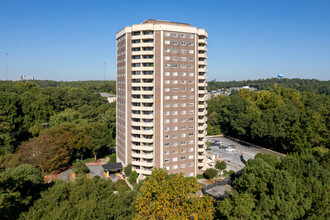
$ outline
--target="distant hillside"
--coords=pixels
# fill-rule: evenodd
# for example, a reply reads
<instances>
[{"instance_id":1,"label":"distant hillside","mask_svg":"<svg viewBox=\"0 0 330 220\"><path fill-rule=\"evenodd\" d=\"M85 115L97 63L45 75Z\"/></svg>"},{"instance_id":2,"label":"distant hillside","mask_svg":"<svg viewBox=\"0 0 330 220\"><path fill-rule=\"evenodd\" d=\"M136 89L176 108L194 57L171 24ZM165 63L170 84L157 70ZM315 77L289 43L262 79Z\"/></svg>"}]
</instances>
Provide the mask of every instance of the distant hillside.
<instances>
[{"instance_id":1,"label":"distant hillside","mask_svg":"<svg viewBox=\"0 0 330 220\"><path fill-rule=\"evenodd\" d=\"M323 94L330 95L330 81L321 81L314 79L300 79L296 78L292 79L284 78L285 79L272 78L267 79L252 80L236 81L229 81L225 82L217 81L209 81L207 89L208 91L215 90L222 88L238 87L247 86L254 87L258 90L268 90L272 88L276 84L283 86L283 87L295 89L299 91L312 92L319 94Z\"/></svg>"}]
</instances>

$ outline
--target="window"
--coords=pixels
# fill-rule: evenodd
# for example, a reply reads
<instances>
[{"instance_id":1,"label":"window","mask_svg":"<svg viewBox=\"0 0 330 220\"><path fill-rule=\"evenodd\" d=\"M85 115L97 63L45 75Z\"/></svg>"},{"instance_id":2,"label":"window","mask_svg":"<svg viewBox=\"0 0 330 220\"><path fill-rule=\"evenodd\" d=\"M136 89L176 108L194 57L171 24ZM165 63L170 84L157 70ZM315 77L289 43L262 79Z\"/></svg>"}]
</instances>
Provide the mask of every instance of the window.
<instances>
[{"instance_id":1,"label":"window","mask_svg":"<svg viewBox=\"0 0 330 220\"><path fill-rule=\"evenodd\" d=\"M186 38L186 34L181 34L181 38Z\"/></svg>"},{"instance_id":2,"label":"window","mask_svg":"<svg viewBox=\"0 0 330 220\"><path fill-rule=\"evenodd\" d=\"M170 56L165 56L164 59L166 60L170 60Z\"/></svg>"},{"instance_id":3,"label":"window","mask_svg":"<svg viewBox=\"0 0 330 220\"><path fill-rule=\"evenodd\" d=\"M165 44L168 44L166 45L170 44L170 41L169 40L165 40Z\"/></svg>"},{"instance_id":4,"label":"window","mask_svg":"<svg viewBox=\"0 0 330 220\"><path fill-rule=\"evenodd\" d=\"M178 146L178 142L173 142L172 145L174 146Z\"/></svg>"},{"instance_id":5,"label":"window","mask_svg":"<svg viewBox=\"0 0 330 220\"><path fill-rule=\"evenodd\" d=\"M181 110L181 115L185 115L186 113L186 111L184 109L182 112Z\"/></svg>"},{"instance_id":6,"label":"window","mask_svg":"<svg viewBox=\"0 0 330 220\"><path fill-rule=\"evenodd\" d=\"M169 143L164 143L165 148L166 147L169 147Z\"/></svg>"},{"instance_id":7,"label":"window","mask_svg":"<svg viewBox=\"0 0 330 220\"><path fill-rule=\"evenodd\" d=\"M165 135L164 138L165 139L169 139L169 135Z\"/></svg>"},{"instance_id":8,"label":"window","mask_svg":"<svg viewBox=\"0 0 330 220\"><path fill-rule=\"evenodd\" d=\"M185 54L186 52L186 50L185 49L181 49L181 53Z\"/></svg>"},{"instance_id":9,"label":"window","mask_svg":"<svg viewBox=\"0 0 330 220\"><path fill-rule=\"evenodd\" d=\"M170 96L164 96L165 101L166 100L170 100Z\"/></svg>"},{"instance_id":10,"label":"window","mask_svg":"<svg viewBox=\"0 0 330 220\"><path fill-rule=\"evenodd\" d=\"M178 53L178 49L173 49L173 53Z\"/></svg>"},{"instance_id":11,"label":"window","mask_svg":"<svg viewBox=\"0 0 330 220\"><path fill-rule=\"evenodd\" d=\"M194 50L189 50L189 54L194 54Z\"/></svg>"},{"instance_id":12,"label":"window","mask_svg":"<svg viewBox=\"0 0 330 220\"><path fill-rule=\"evenodd\" d=\"M194 99L194 95L190 95L189 98L190 99Z\"/></svg>"},{"instance_id":13,"label":"window","mask_svg":"<svg viewBox=\"0 0 330 220\"><path fill-rule=\"evenodd\" d=\"M165 155L169 155L170 153L170 151L166 150L164 152Z\"/></svg>"},{"instance_id":14,"label":"window","mask_svg":"<svg viewBox=\"0 0 330 220\"><path fill-rule=\"evenodd\" d=\"M173 88L173 90L172 88L173 92L177 92L178 90L178 88Z\"/></svg>"},{"instance_id":15,"label":"window","mask_svg":"<svg viewBox=\"0 0 330 220\"><path fill-rule=\"evenodd\" d=\"M186 88L182 87L184 88L181 88L181 91L184 92L186 91Z\"/></svg>"},{"instance_id":16,"label":"window","mask_svg":"<svg viewBox=\"0 0 330 220\"><path fill-rule=\"evenodd\" d=\"M172 75L174 76L178 76L178 72L173 72Z\"/></svg>"},{"instance_id":17,"label":"window","mask_svg":"<svg viewBox=\"0 0 330 220\"><path fill-rule=\"evenodd\" d=\"M189 83L192 84L194 83L194 80L189 80Z\"/></svg>"},{"instance_id":18,"label":"window","mask_svg":"<svg viewBox=\"0 0 330 220\"><path fill-rule=\"evenodd\" d=\"M193 57L189 57L189 61L194 61L194 58Z\"/></svg>"},{"instance_id":19,"label":"window","mask_svg":"<svg viewBox=\"0 0 330 220\"><path fill-rule=\"evenodd\" d=\"M173 41L173 45L178 45L178 41Z\"/></svg>"},{"instance_id":20,"label":"window","mask_svg":"<svg viewBox=\"0 0 330 220\"><path fill-rule=\"evenodd\" d=\"M186 107L186 103L181 103L181 107Z\"/></svg>"},{"instance_id":21,"label":"window","mask_svg":"<svg viewBox=\"0 0 330 220\"><path fill-rule=\"evenodd\" d=\"M194 110L189 110L189 114L193 114L194 112Z\"/></svg>"},{"instance_id":22,"label":"window","mask_svg":"<svg viewBox=\"0 0 330 220\"><path fill-rule=\"evenodd\" d=\"M165 111L164 114L165 115L170 115L170 112L169 111Z\"/></svg>"},{"instance_id":23,"label":"window","mask_svg":"<svg viewBox=\"0 0 330 220\"><path fill-rule=\"evenodd\" d=\"M185 160L187 158L185 156L181 156L181 160Z\"/></svg>"},{"instance_id":24,"label":"window","mask_svg":"<svg viewBox=\"0 0 330 220\"><path fill-rule=\"evenodd\" d=\"M186 99L186 95L182 95L181 98L182 99Z\"/></svg>"},{"instance_id":25,"label":"window","mask_svg":"<svg viewBox=\"0 0 330 220\"><path fill-rule=\"evenodd\" d=\"M178 37L178 34L174 33L173 34L172 36L174 37Z\"/></svg>"},{"instance_id":26,"label":"window","mask_svg":"<svg viewBox=\"0 0 330 220\"><path fill-rule=\"evenodd\" d=\"M189 76L194 76L194 74L195 73L191 72L190 71Z\"/></svg>"},{"instance_id":27,"label":"window","mask_svg":"<svg viewBox=\"0 0 330 220\"><path fill-rule=\"evenodd\" d=\"M169 48L165 48L165 52L170 52L170 49Z\"/></svg>"},{"instance_id":28,"label":"window","mask_svg":"<svg viewBox=\"0 0 330 220\"><path fill-rule=\"evenodd\" d=\"M177 115L178 113L178 111L173 111L172 113L173 115Z\"/></svg>"},{"instance_id":29,"label":"window","mask_svg":"<svg viewBox=\"0 0 330 220\"><path fill-rule=\"evenodd\" d=\"M190 162L189 165L189 167L191 167L195 164L191 162Z\"/></svg>"},{"instance_id":30,"label":"window","mask_svg":"<svg viewBox=\"0 0 330 220\"><path fill-rule=\"evenodd\" d=\"M177 123L178 121L178 119L173 119L172 121L173 123Z\"/></svg>"},{"instance_id":31,"label":"window","mask_svg":"<svg viewBox=\"0 0 330 220\"><path fill-rule=\"evenodd\" d=\"M189 68L192 69L194 68L194 65L189 65Z\"/></svg>"},{"instance_id":32,"label":"window","mask_svg":"<svg viewBox=\"0 0 330 220\"><path fill-rule=\"evenodd\" d=\"M164 122L165 123L169 123L171 121L169 119L165 119Z\"/></svg>"},{"instance_id":33,"label":"window","mask_svg":"<svg viewBox=\"0 0 330 220\"><path fill-rule=\"evenodd\" d=\"M189 106L192 107L194 106L194 103L189 103Z\"/></svg>"},{"instance_id":34,"label":"window","mask_svg":"<svg viewBox=\"0 0 330 220\"><path fill-rule=\"evenodd\" d=\"M182 41L181 44L182 46L186 46L186 42L184 41Z\"/></svg>"},{"instance_id":35,"label":"window","mask_svg":"<svg viewBox=\"0 0 330 220\"><path fill-rule=\"evenodd\" d=\"M172 59L175 61L179 60L178 59L178 57L174 56Z\"/></svg>"},{"instance_id":36,"label":"window","mask_svg":"<svg viewBox=\"0 0 330 220\"><path fill-rule=\"evenodd\" d=\"M193 144L195 142L193 140L189 140L189 144Z\"/></svg>"},{"instance_id":37,"label":"window","mask_svg":"<svg viewBox=\"0 0 330 220\"><path fill-rule=\"evenodd\" d=\"M178 96L173 96L174 101L176 99L178 99Z\"/></svg>"},{"instance_id":38,"label":"window","mask_svg":"<svg viewBox=\"0 0 330 220\"><path fill-rule=\"evenodd\" d=\"M178 68L178 65L177 64L173 64L173 68Z\"/></svg>"},{"instance_id":39,"label":"window","mask_svg":"<svg viewBox=\"0 0 330 220\"><path fill-rule=\"evenodd\" d=\"M181 65L181 68L186 68L186 65Z\"/></svg>"},{"instance_id":40,"label":"window","mask_svg":"<svg viewBox=\"0 0 330 220\"><path fill-rule=\"evenodd\" d=\"M164 83L166 84L170 84L170 80L165 80Z\"/></svg>"},{"instance_id":41,"label":"window","mask_svg":"<svg viewBox=\"0 0 330 220\"><path fill-rule=\"evenodd\" d=\"M193 125L189 125L189 129L193 129L195 127Z\"/></svg>"},{"instance_id":42,"label":"window","mask_svg":"<svg viewBox=\"0 0 330 220\"><path fill-rule=\"evenodd\" d=\"M187 175L190 177L194 176L192 172L191 172Z\"/></svg>"},{"instance_id":43,"label":"window","mask_svg":"<svg viewBox=\"0 0 330 220\"><path fill-rule=\"evenodd\" d=\"M193 42L189 42L189 46L194 46L194 43Z\"/></svg>"},{"instance_id":44,"label":"window","mask_svg":"<svg viewBox=\"0 0 330 220\"><path fill-rule=\"evenodd\" d=\"M168 37L170 37L170 33L169 32L165 32L165 36Z\"/></svg>"},{"instance_id":45,"label":"window","mask_svg":"<svg viewBox=\"0 0 330 220\"><path fill-rule=\"evenodd\" d=\"M185 126L181 126L181 130L185 130L187 128Z\"/></svg>"},{"instance_id":46,"label":"window","mask_svg":"<svg viewBox=\"0 0 330 220\"><path fill-rule=\"evenodd\" d=\"M174 138L177 138L178 136L179 135L175 134L171 136Z\"/></svg>"},{"instance_id":47,"label":"window","mask_svg":"<svg viewBox=\"0 0 330 220\"><path fill-rule=\"evenodd\" d=\"M186 84L186 80L181 80L181 84Z\"/></svg>"},{"instance_id":48,"label":"window","mask_svg":"<svg viewBox=\"0 0 330 220\"><path fill-rule=\"evenodd\" d=\"M164 130L165 131L169 131L171 129L169 127L165 127Z\"/></svg>"},{"instance_id":49,"label":"window","mask_svg":"<svg viewBox=\"0 0 330 220\"><path fill-rule=\"evenodd\" d=\"M193 159L193 155L189 155L188 159L189 157L189 159Z\"/></svg>"},{"instance_id":50,"label":"window","mask_svg":"<svg viewBox=\"0 0 330 220\"><path fill-rule=\"evenodd\" d=\"M193 35L191 33L189 36L190 39L193 39Z\"/></svg>"},{"instance_id":51,"label":"window","mask_svg":"<svg viewBox=\"0 0 330 220\"><path fill-rule=\"evenodd\" d=\"M165 72L164 75L166 76L170 76L170 72Z\"/></svg>"},{"instance_id":52,"label":"window","mask_svg":"<svg viewBox=\"0 0 330 220\"><path fill-rule=\"evenodd\" d=\"M193 148L189 148L189 152L193 152ZM189 157L189 159L190 159L190 158Z\"/></svg>"},{"instance_id":53,"label":"window","mask_svg":"<svg viewBox=\"0 0 330 220\"><path fill-rule=\"evenodd\" d=\"M187 120L185 118L181 118L181 122L185 122Z\"/></svg>"},{"instance_id":54,"label":"window","mask_svg":"<svg viewBox=\"0 0 330 220\"><path fill-rule=\"evenodd\" d=\"M169 170L171 168L169 166L165 166L165 169Z\"/></svg>"},{"instance_id":55,"label":"window","mask_svg":"<svg viewBox=\"0 0 330 220\"><path fill-rule=\"evenodd\" d=\"M170 68L170 64L165 64L165 68Z\"/></svg>"},{"instance_id":56,"label":"window","mask_svg":"<svg viewBox=\"0 0 330 220\"><path fill-rule=\"evenodd\" d=\"M181 75L182 76L186 76L186 72L182 72Z\"/></svg>"},{"instance_id":57,"label":"window","mask_svg":"<svg viewBox=\"0 0 330 220\"><path fill-rule=\"evenodd\" d=\"M171 159L167 158L163 161L166 163L170 161L170 160Z\"/></svg>"},{"instance_id":58,"label":"window","mask_svg":"<svg viewBox=\"0 0 330 220\"><path fill-rule=\"evenodd\" d=\"M179 104L175 103L174 102L173 107L178 107L178 105Z\"/></svg>"},{"instance_id":59,"label":"window","mask_svg":"<svg viewBox=\"0 0 330 220\"><path fill-rule=\"evenodd\" d=\"M164 90L165 92L169 92L170 90L170 88L165 88Z\"/></svg>"},{"instance_id":60,"label":"window","mask_svg":"<svg viewBox=\"0 0 330 220\"><path fill-rule=\"evenodd\" d=\"M175 157L173 158L172 159L173 163L174 162L178 161L178 159L179 158Z\"/></svg>"},{"instance_id":61,"label":"window","mask_svg":"<svg viewBox=\"0 0 330 220\"><path fill-rule=\"evenodd\" d=\"M181 164L181 168L185 168L186 166L186 164Z\"/></svg>"},{"instance_id":62,"label":"window","mask_svg":"<svg viewBox=\"0 0 330 220\"><path fill-rule=\"evenodd\" d=\"M173 165L172 167L173 169L177 169L178 167L178 165Z\"/></svg>"},{"instance_id":63,"label":"window","mask_svg":"<svg viewBox=\"0 0 330 220\"><path fill-rule=\"evenodd\" d=\"M186 141L181 141L181 145L185 145L186 143ZM185 149L181 149L181 153L185 152Z\"/></svg>"},{"instance_id":64,"label":"window","mask_svg":"<svg viewBox=\"0 0 330 220\"><path fill-rule=\"evenodd\" d=\"M173 80L173 82L172 80L173 84L177 84L178 82L178 80Z\"/></svg>"},{"instance_id":65,"label":"window","mask_svg":"<svg viewBox=\"0 0 330 220\"><path fill-rule=\"evenodd\" d=\"M182 62L183 61L186 61L186 57L181 57Z\"/></svg>"},{"instance_id":66,"label":"window","mask_svg":"<svg viewBox=\"0 0 330 220\"><path fill-rule=\"evenodd\" d=\"M177 154L178 152L178 150L173 150L172 152L173 154Z\"/></svg>"},{"instance_id":67,"label":"window","mask_svg":"<svg viewBox=\"0 0 330 220\"><path fill-rule=\"evenodd\" d=\"M195 135L193 133L189 133L189 137L191 137Z\"/></svg>"}]
</instances>

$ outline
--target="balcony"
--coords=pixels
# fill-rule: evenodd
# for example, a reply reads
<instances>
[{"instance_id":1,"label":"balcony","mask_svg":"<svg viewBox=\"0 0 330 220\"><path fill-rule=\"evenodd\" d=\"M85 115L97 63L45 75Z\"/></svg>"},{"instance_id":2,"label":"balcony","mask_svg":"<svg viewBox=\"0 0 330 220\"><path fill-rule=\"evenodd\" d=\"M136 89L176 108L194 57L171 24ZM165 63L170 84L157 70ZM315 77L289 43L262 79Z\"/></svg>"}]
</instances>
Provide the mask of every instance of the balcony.
<instances>
[{"instance_id":1,"label":"balcony","mask_svg":"<svg viewBox=\"0 0 330 220\"><path fill-rule=\"evenodd\" d=\"M206 53L201 53L203 54L198 54L199 59L200 58L204 58L207 59L207 57Z\"/></svg>"},{"instance_id":2,"label":"balcony","mask_svg":"<svg viewBox=\"0 0 330 220\"><path fill-rule=\"evenodd\" d=\"M154 59L152 58L148 58L150 59L140 59L140 62L143 63L153 63L154 61Z\"/></svg>"},{"instance_id":3,"label":"balcony","mask_svg":"<svg viewBox=\"0 0 330 220\"><path fill-rule=\"evenodd\" d=\"M207 50L206 46L198 46L198 51L208 52L207 51Z\"/></svg>"},{"instance_id":4,"label":"balcony","mask_svg":"<svg viewBox=\"0 0 330 220\"><path fill-rule=\"evenodd\" d=\"M206 73L207 71L207 69L205 68L198 68L198 72ZM132 68L134 68L133 66ZM135 66L135 68L136 68L136 67Z\"/></svg>"},{"instance_id":5,"label":"balcony","mask_svg":"<svg viewBox=\"0 0 330 220\"><path fill-rule=\"evenodd\" d=\"M132 55L153 55L154 53L152 50L150 51L132 51Z\"/></svg>"},{"instance_id":6,"label":"balcony","mask_svg":"<svg viewBox=\"0 0 330 220\"><path fill-rule=\"evenodd\" d=\"M154 42L148 42L144 43L142 42L138 44L139 46L144 47L154 47Z\"/></svg>"},{"instance_id":7,"label":"balcony","mask_svg":"<svg viewBox=\"0 0 330 220\"><path fill-rule=\"evenodd\" d=\"M204 163L202 162L198 162L198 167L203 167L204 165Z\"/></svg>"},{"instance_id":8,"label":"balcony","mask_svg":"<svg viewBox=\"0 0 330 220\"><path fill-rule=\"evenodd\" d=\"M154 141L154 139L139 138L132 137L131 140L134 142L138 142L149 143L153 143ZM139 149L143 150L142 149L144 148L140 146Z\"/></svg>"},{"instance_id":9,"label":"balcony","mask_svg":"<svg viewBox=\"0 0 330 220\"><path fill-rule=\"evenodd\" d=\"M207 64L207 62L205 61L198 61L198 65L202 65L206 66Z\"/></svg>"},{"instance_id":10,"label":"balcony","mask_svg":"<svg viewBox=\"0 0 330 220\"><path fill-rule=\"evenodd\" d=\"M201 87L207 87L207 83L205 82L201 83L198 83L198 86Z\"/></svg>"},{"instance_id":11,"label":"balcony","mask_svg":"<svg viewBox=\"0 0 330 220\"><path fill-rule=\"evenodd\" d=\"M205 89L201 90L200 88L198 91L198 94L204 94L204 96L207 92L207 90Z\"/></svg>"},{"instance_id":12,"label":"balcony","mask_svg":"<svg viewBox=\"0 0 330 220\"><path fill-rule=\"evenodd\" d=\"M131 70L134 71L153 71L154 69L154 67L152 66L150 67L131 67Z\"/></svg>"},{"instance_id":13,"label":"balcony","mask_svg":"<svg viewBox=\"0 0 330 220\"><path fill-rule=\"evenodd\" d=\"M207 45L207 43L206 38L202 39L198 39L198 43L201 44Z\"/></svg>"},{"instance_id":14,"label":"balcony","mask_svg":"<svg viewBox=\"0 0 330 220\"><path fill-rule=\"evenodd\" d=\"M131 75L132 79L154 79L154 75L153 74L145 75L147 74L143 74L139 75Z\"/></svg>"}]
</instances>

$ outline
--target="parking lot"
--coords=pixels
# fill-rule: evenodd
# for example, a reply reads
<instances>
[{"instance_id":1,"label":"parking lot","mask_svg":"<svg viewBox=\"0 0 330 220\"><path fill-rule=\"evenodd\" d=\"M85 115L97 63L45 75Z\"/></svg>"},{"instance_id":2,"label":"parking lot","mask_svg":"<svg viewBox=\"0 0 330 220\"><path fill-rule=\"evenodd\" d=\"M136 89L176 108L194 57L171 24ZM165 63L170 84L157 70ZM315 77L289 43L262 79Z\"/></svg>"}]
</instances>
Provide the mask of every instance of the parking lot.
<instances>
[{"instance_id":1,"label":"parking lot","mask_svg":"<svg viewBox=\"0 0 330 220\"><path fill-rule=\"evenodd\" d=\"M244 168L245 164L243 163L249 159L254 158L256 154L261 153L272 153L278 156L281 154L274 152L272 152L266 149L254 147L247 147L225 137L207 137L207 140L212 144L216 139L221 146L222 147L216 146L211 146L209 150L213 152L218 154L220 158L220 160L223 160L227 162L227 170L233 170L237 172L238 171ZM230 145L234 145L234 147L230 147ZM227 148L227 150L225 149L220 149L223 148Z\"/></svg>"}]
</instances>

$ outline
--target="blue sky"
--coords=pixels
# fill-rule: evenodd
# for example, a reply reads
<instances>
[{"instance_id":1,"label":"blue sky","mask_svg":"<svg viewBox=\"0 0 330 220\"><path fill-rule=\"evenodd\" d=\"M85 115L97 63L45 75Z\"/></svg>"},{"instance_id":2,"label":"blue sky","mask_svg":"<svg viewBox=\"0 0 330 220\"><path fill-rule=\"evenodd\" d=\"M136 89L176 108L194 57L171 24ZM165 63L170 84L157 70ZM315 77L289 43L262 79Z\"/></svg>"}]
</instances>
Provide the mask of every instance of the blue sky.
<instances>
[{"instance_id":1,"label":"blue sky","mask_svg":"<svg viewBox=\"0 0 330 220\"><path fill-rule=\"evenodd\" d=\"M193 26L206 29L209 33L208 44L208 79L225 80L238 80L255 79L275 77L279 74L283 74L289 78L313 78L323 80L330 80L330 0L226 0L152 1L68 0L0 0L0 79L5 79L6 61L6 53L8 53L8 79L17 80L20 74L31 75L38 79L61 80L102 80L104 64L106 61L106 79L115 80L116 48L115 33L127 25L140 23L149 18L189 23Z\"/></svg>"}]
</instances>

